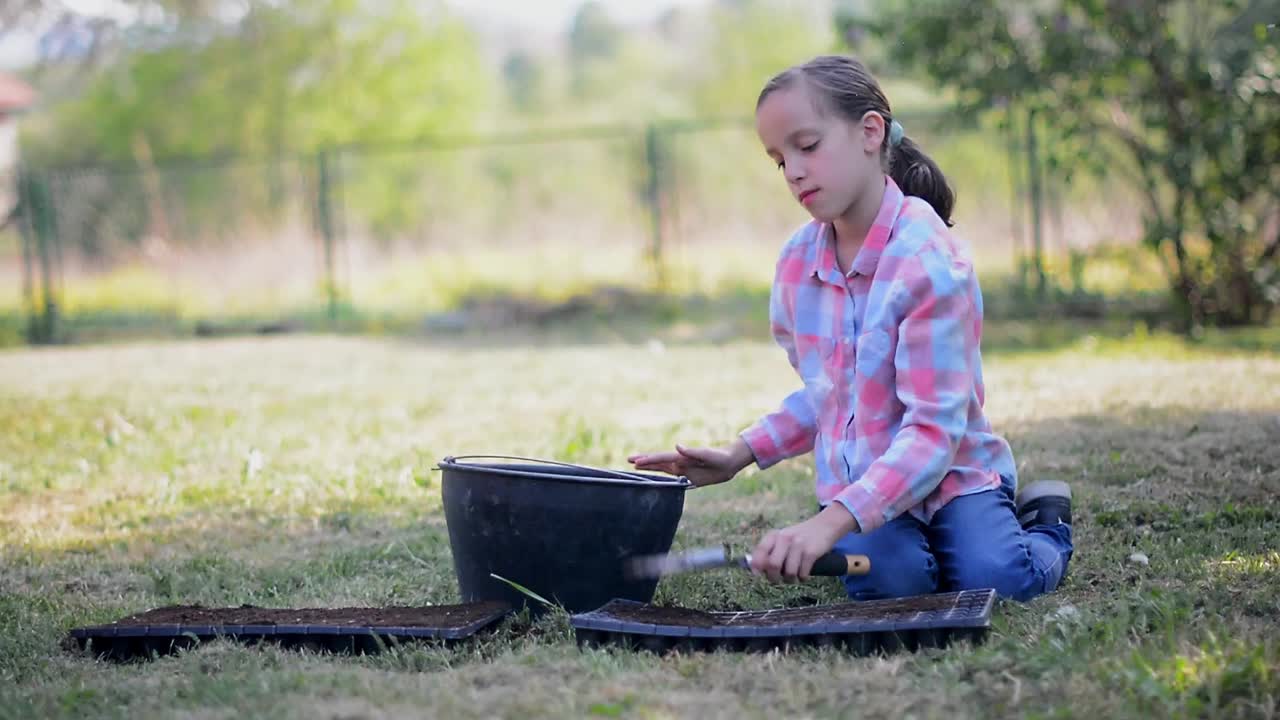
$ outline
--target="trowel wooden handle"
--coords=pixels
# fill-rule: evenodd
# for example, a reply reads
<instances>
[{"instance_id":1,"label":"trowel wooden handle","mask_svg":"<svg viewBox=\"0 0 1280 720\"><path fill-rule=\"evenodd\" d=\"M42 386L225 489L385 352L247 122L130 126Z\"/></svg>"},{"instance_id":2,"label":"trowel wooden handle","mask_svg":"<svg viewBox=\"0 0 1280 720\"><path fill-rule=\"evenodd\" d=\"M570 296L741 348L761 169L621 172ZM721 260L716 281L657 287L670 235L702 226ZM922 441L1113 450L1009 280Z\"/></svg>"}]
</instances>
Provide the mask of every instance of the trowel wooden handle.
<instances>
[{"instance_id":1,"label":"trowel wooden handle","mask_svg":"<svg viewBox=\"0 0 1280 720\"><path fill-rule=\"evenodd\" d=\"M815 562L810 572L810 576L837 577L848 575L864 575L870 572L870 561L867 555L847 555L832 551L818 558Z\"/></svg>"}]
</instances>

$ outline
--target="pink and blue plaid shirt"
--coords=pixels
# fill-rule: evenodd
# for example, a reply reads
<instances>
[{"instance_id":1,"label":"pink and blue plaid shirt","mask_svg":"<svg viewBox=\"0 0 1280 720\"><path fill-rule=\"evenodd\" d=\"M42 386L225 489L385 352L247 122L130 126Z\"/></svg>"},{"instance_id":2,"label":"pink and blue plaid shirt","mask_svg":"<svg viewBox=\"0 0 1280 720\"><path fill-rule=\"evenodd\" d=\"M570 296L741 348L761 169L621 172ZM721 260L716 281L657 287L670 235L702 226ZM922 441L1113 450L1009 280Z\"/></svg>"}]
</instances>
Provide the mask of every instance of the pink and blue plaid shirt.
<instances>
[{"instance_id":1,"label":"pink and blue plaid shirt","mask_svg":"<svg viewBox=\"0 0 1280 720\"><path fill-rule=\"evenodd\" d=\"M882 206L846 277L838 268L830 224L813 221L798 231L782 249L771 294L771 331L805 385L785 399L781 407L741 433L761 469L814 449L818 503L840 502L856 517L862 533L869 532L907 511L925 523L952 498L1016 482L1016 469L1008 442L994 433L985 415L980 349L983 298L968 253L924 199L904 196L894 181L887 178Z\"/></svg>"}]
</instances>

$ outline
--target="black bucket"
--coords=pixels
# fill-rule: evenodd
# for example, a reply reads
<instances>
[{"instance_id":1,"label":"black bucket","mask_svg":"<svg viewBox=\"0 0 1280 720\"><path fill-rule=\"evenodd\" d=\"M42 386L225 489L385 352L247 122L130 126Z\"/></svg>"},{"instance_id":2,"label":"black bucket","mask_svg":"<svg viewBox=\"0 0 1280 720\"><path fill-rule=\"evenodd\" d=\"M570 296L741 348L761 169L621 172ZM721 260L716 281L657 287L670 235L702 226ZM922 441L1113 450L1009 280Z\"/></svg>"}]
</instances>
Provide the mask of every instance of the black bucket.
<instances>
[{"instance_id":1,"label":"black bucket","mask_svg":"<svg viewBox=\"0 0 1280 720\"><path fill-rule=\"evenodd\" d=\"M683 511L684 493L691 485L683 478L606 470L505 456L472 456L465 458L446 457L439 466L443 472L442 495L454 564L463 602L506 601L516 608L528 606L535 614L546 609L493 574L505 578L573 612L593 611L616 597L650 603L656 590L657 580L633 580L624 575L625 560L632 556L668 552ZM520 464L460 462L464 460L499 458L522 460Z\"/></svg>"}]
</instances>

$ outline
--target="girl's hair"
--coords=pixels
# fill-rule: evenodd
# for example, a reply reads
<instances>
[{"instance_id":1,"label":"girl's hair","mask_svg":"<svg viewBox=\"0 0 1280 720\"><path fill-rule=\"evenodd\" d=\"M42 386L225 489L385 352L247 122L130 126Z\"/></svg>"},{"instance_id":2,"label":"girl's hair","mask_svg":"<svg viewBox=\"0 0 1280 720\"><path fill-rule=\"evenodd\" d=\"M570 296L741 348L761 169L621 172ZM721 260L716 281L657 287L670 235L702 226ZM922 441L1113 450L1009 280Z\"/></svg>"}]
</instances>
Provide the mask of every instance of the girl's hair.
<instances>
[{"instance_id":1,"label":"girl's hair","mask_svg":"<svg viewBox=\"0 0 1280 720\"><path fill-rule=\"evenodd\" d=\"M884 117L885 137L881 150L882 169L892 177L904 194L919 197L927 201L948 226L952 226L951 215L955 202L955 194L937 164L910 138L903 136L897 145L891 144L889 131L893 119L889 104L876 80L861 62L851 57L836 55L823 55L779 73L764 86L757 101L757 109L772 92L787 88L802 80L814 91L824 106L819 110L832 110L852 122L860 122L865 112L874 111Z\"/></svg>"}]
</instances>

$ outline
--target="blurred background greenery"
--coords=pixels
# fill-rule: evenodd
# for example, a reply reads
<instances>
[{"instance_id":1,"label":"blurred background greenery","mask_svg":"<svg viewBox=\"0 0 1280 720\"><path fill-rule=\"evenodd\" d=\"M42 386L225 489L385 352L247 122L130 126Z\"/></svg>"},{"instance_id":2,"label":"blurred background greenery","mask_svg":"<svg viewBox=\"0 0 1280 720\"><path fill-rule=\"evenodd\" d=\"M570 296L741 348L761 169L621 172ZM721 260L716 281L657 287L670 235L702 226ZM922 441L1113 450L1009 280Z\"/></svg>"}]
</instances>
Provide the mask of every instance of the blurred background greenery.
<instances>
[{"instance_id":1,"label":"blurred background greenery","mask_svg":"<svg viewBox=\"0 0 1280 720\"><path fill-rule=\"evenodd\" d=\"M958 191L957 227L977 256L991 318L1036 334L1049 318L1092 330L1163 327L1200 337L1215 326L1269 327L1280 292L1280 67L1277 0L1065 0L948 2L943 0L684 0L661 4L592 0L580 4L358 0L283 3L266 0L101 0L65 6L25 0L0 13L12 71L39 92L35 104L3 121L21 128L5 182L13 209L0 236L0 343L85 341L127 336L316 330L449 334L563 327L577 333L713 339L766 334L764 307L777 248L806 218L759 146L750 120L757 92L769 75L821 52L852 52L879 76L897 117L942 167Z\"/></svg>"}]
</instances>

